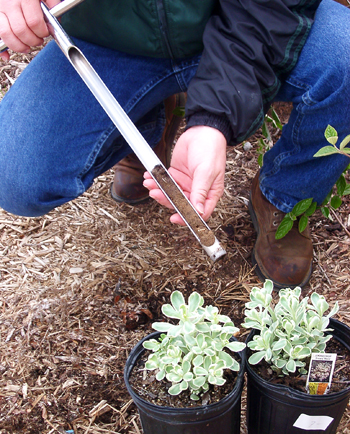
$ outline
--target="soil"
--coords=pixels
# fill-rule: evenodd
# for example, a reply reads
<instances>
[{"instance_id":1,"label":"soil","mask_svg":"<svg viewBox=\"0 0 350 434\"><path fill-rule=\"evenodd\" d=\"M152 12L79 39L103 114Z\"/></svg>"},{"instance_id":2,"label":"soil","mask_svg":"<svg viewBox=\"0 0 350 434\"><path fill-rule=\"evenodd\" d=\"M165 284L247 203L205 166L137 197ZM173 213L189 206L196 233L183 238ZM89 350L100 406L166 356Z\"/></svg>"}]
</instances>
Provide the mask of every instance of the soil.
<instances>
[{"instance_id":1,"label":"soil","mask_svg":"<svg viewBox=\"0 0 350 434\"><path fill-rule=\"evenodd\" d=\"M251 183L258 169L257 158L258 141L262 136L260 131L249 139L252 148L246 151L242 144L228 147L224 194L207 224L228 253L219 261L212 263L188 228L170 224L171 212L153 201L135 206L114 203L110 195L110 186L113 180L113 170L98 177L91 188L82 196L42 217L32 218L14 216L0 209L0 434L138 434L142 432L138 414L124 384L123 371L129 353L139 340L152 331L151 322L165 320L161 312L161 304L169 302L170 293L177 288L186 297L196 290L205 298L205 303L218 306L220 312L231 317L237 327L242 322L244 306L253 287L262 285L255 273L250 257L256 236L247 208ZM309 283L303 290L303 297L314 291L324 295L332 307L337 299L340 307L336 318L350 326L350 218L350 199L348 195L329 221L318 212L310 221L314 250L313 273ZM25 55L12 53L10 62L0 62L0 78L1 94L5 93L39 50ZM336 434L350 434L350 409L347 408ZM290 106L282 102L276 106L283 123L287 121ZM246 389L243 390L241 434L247 434L245 419ZM248 332L242 329L238 340L245 340ZM280 132L271 130L273 141L277 140Z\"/></svg>"},{"instance_id":2,"label":"soil","mask_svg":"<svg viewBox=\"0 0 350 434\"><path fill-rule=\"evenodd\" d=\"M176 396L172 396L167 393L172 384L166 380L158 381L155 379L156 372L146 371L144 367L150 353L150 351L144 351L139 358L130 374L129 381L136 394L140 396L144 399L156 405L180 408L188 408L212 404L219 401L229 394L233 390L237 377L237 373L228 369L224 371L223 378L227 381L223 386L219 386L210 385L209 390L200 396L200 400L196 401L190 398L190 393L187 389ZM235 358L239 362L239 358L231 352L231 356Z\"/></svg>"},{"instance_id":3,"label":"soil","mask_svg":"<svg viewBox=\"0 0 350 434\"><path fill-rule=\"evenodd\" d=\"M206 225L195 211L190 203L163 167L159 165L152 170L152 174L158 183L171 201L174 206L179 212L180 214L192 229L199 239L203 246L212 246L215 241L215 235Z\"/></svg>"},{"instance_id":4,"label":"soil","mask_svg":"<svg viewBox=\"0 0 350 434\"><path fill-rule=\"evenodd\" d=\"M330 394L338 392L350 387L350 351L343 345L332 338L327 344L326 353L336 353L337 357L331 386L328 393ZM256 365L251 365L252 369L263 379L273 384L280 384L302 392L306 393L306 387L307 375L301 375L297 373L286 376L279 376L277 372L273 371L268 363L264 360ZM248 349L247 356L251 356L251 350Z\"/></svg>"}]
</instances>

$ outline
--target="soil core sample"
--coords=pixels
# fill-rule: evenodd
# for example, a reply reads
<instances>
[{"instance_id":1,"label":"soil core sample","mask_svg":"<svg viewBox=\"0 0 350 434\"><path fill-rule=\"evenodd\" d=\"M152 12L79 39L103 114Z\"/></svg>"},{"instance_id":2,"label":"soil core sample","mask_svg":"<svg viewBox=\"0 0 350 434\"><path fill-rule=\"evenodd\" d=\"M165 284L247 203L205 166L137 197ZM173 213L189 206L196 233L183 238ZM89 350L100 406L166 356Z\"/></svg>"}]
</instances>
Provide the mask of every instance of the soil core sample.
<instances>
[{"instance_id":1,"label":"soil core sample","mask_svg":"<svg viewBox=\"0 0 350 434\"><path fill-rule=\"evenodd\" d=\"M202 245L208 247L213 245L215 241L215 236L211 230L206 227L202 220L194 210L182 192L167 172L161 165L156 165L152 171L153 176L162 188L181 215L188 224L199 239Z\"/></svg>"}]
</instances>

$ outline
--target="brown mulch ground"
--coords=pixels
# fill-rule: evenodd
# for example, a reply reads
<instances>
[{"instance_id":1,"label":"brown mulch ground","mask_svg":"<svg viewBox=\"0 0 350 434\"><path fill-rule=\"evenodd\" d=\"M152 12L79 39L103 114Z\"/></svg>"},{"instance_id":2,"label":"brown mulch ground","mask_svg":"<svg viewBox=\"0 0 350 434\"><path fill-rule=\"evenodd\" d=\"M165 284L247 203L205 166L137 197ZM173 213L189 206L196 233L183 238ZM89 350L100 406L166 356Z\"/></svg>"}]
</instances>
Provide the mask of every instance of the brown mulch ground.
<instances>
[{"instance_id":1,"label":"brown mulch ground","mask_svg":"<svg viewBox=\"0 0 350 434\"><path fill-rule=\"evenodd\" d=\"M187 228L172 225L169 221L170 212L153 201L133 207L125 204L115 204L108 191L114 175L111 171L98 178L91 189L80 198L40 218L22 218L0 211L0 434L21 433L35 434L72 433L76 434L101 433L139 434L141 430L136 409L124 386L123 371L127 355L138 340L151 331L151 322L160 318L160 306L176 288L187 296L194 290L200 292L208 303L216 305L239 325L242 319L242 309L252 287L260 284L252 268L250 254L256 238L247 208L250 185L257 169L257 135L249 140L254 147L246 152L241 145L228 148L225 192L208 224L228 252L220 262L212 263ZM332 306L337 299L341 308L336 318L350 325L349 301L350 283L349 256L350 233L349 202L347 199L330 221L317 214L311 223L314 246L314 272L304 295L316 290L326 296ZM8 65L0 61L0 83L3 94L31 57L14 55ZM343 417L337 433L350 434L350 408ZM242 434L246 434L243 401ZM283 106L277 109L284 117Z\"/></svg>"}]
</instances>

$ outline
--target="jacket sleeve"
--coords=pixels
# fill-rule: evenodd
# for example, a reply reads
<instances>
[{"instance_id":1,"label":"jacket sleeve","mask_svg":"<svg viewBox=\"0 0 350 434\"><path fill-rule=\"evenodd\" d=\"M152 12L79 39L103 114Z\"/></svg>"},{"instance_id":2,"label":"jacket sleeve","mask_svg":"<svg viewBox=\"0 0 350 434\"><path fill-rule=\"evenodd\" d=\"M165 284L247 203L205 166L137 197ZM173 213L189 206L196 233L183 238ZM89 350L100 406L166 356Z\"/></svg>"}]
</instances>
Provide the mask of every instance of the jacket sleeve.
<instances>
[{"instance_id":1,"label":"jacket sleeve","mask_svg":"<svg viewBox=\"0 0 350 434\"><path fill-rule=\"evenodd\" d=\"M239 143L253 134L262 124L264 116L277 93L283 80L294 67L311 28L316 10L321 0L219 0L217 9L208 22L203 36L204 49L196 75L191 81L188 90L186 108L187 128L197 125L207 125L219 129L231 144Z\"/></svg>"}]
</instances>

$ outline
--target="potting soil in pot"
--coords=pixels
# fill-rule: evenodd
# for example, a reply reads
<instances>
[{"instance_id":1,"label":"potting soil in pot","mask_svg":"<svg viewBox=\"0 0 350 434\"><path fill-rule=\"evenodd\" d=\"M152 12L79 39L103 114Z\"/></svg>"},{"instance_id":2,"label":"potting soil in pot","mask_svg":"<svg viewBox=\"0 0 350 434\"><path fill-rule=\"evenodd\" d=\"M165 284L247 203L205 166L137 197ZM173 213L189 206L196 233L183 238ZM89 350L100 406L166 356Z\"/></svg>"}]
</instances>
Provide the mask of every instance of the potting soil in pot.
<instances>
[{"instance_id":1,"label":"potting soil in pot","mask_svg":"<svg viewBox=\"0 0 350 434\"><path fill-rule=\"evenodd\" d=\"M169 395L168 390L172 384L165 379L159 382L155 376L156 372L145 371L144 366L150 352L146 350L138 360L133 369L129 378L130 385L139 396L155 405L179 408L187 408L212 404L219 401L229 394L233 389L235 385L237 377L237 373L229 369L225 370L224 375L226 382L223 386L217 386L211 385L208 391L203 395L199 401L190 400L190 392L186 390L175 396ZM239 363L240 359L233 353L230 353Z\"/></svg>"}]
</instances>

